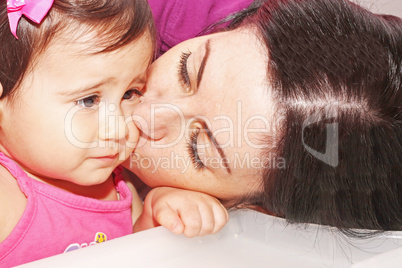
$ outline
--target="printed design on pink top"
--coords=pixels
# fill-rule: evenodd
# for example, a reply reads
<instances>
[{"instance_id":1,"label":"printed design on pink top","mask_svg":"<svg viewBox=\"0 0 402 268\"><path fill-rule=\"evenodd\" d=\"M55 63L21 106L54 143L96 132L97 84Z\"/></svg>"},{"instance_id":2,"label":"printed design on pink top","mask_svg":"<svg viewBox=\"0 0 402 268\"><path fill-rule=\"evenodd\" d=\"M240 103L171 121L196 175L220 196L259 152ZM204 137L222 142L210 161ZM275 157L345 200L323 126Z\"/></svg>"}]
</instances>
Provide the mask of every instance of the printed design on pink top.
<instances>
[{"instance_id":1,"label":"printed design on pink top","mask_svg":"<svg viewBox=\"0 0 402 268\"><path fill-rule=\"evenodd\" d=\"M97 232L95 236L95 237L94 241L89 243L89 245L86 243L81 244L75 243L68 246L64 252L64 253L76 250L82 248L100 243L108 241L107 240L107 235L102 232Z\"/></svg>"}]
</instances>

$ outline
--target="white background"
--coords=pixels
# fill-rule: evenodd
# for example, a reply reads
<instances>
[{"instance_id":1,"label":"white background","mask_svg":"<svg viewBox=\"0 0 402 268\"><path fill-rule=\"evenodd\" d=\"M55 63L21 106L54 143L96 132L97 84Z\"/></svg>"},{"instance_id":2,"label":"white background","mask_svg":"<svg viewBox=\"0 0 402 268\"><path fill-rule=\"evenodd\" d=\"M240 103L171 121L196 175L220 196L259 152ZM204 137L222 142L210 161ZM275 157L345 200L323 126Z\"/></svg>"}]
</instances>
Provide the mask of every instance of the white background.
<instances>
[{"instance_id":1,"label":"white background","mask_svg":"<svg viewBox=\"0 0 402 268\"><path fill-rule=\"evenodd\" d=\"M402 0L351 0L354 2L361 5L362 6L364 6L370 10L375 13L390 14L395 15L402 18Z\"/></svg>"}]
</instances>

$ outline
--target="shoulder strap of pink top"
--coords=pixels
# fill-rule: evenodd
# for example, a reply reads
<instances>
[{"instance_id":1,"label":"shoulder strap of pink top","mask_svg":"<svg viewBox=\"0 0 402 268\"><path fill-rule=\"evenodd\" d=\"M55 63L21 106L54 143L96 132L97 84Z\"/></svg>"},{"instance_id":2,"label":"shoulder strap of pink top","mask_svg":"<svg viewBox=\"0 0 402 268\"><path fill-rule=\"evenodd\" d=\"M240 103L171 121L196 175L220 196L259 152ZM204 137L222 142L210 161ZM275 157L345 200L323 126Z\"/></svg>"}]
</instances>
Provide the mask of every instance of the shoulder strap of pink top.
<instances>
[{"instance_id":1,"label":"shoulder strap of pink top","mask_svg":"<svg viewBox=\"0 0 402 268\"><path fill-rule=\"evenodd\" d=\"M23 193L27 195L32 192L31 191L31 181L32 179L28 177L26 173L22 170L22 168L18 165L11 159L0 152L0 165L1 165L7 169L10 173L17 181L20 188Z\"/></svg>"}]
</instances>

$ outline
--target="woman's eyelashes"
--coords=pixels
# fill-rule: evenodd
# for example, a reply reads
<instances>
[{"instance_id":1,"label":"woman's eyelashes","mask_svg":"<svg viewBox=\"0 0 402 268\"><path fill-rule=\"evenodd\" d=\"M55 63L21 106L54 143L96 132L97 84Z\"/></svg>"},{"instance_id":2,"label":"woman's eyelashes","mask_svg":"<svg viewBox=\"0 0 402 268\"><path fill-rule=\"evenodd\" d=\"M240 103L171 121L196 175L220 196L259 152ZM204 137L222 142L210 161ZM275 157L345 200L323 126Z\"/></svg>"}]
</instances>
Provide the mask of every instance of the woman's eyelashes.
<instances>
[{"instance_id":1,"label":"woman's eyelashes","mask_svg":"<svg viewBox=\"0 0 402 268\"><path fill-rule=\"evenodd\" d=\"M191 134L190 138L188 142L188 149L190 157L193 163L196 170L198 171L204 168L205 166L200 158L198 150L198 137L200 133L200 129L195 129Z\"/></svg>"},{"instance_id":2,"label":"woman's eyelashes","mask_svg":"<svg viewBox=\"0 0 402 268\"><path fill-rule=\"evenodd\" d=\"M182 52L180 59L179 70L178 69L179 79L180 83L185 87L189 89L191 88L191 83L188 71L187 62L188 64L188 58L190 57L191 53L192 52Z\"/></svg>"}]
</instances>

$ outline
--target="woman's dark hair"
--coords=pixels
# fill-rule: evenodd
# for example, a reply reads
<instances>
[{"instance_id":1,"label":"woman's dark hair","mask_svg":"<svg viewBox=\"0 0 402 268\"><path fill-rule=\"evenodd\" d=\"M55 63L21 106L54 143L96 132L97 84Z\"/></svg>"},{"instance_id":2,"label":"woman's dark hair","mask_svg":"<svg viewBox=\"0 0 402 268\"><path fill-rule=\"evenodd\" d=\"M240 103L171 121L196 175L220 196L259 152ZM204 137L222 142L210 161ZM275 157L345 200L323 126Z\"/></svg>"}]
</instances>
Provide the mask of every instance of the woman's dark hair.
<instances>
[{"instance_id":1,"label":"woman's dark hair","mask_svg":"<svg viewBox=\"0 0 402 268\"><path fill-rule=\"evenodd\" d=\"M53 5L48 14L39 26L24 17L20 19L17 32L18 40L11 34L7 14L6 1L0 1L0 82L3 88L3 93L0 98L8 96L12 97L32 61L52 42L53 37L64 34L67 43L70 38L75 39L75 33L95 32L95 40L88 40L88 53L97 53L110 52L136 40L148 29L153 37L155 32L151 10L146 0L55 0Z\"/></svg>"},{"instance_id":2,"label":"woman's dark hair","mask_svg":"<svg viewBox=\"0 0 402 268\"><path fill-rule=\"evenodd\" d=\"M257 27L262 41L266 44L269 55L267 73L278 108L277 117L282 119L277 123L278 139L274 147L261 155L265 156L273 152L286 161L286 168L268 169L264 171L263 193L254 198L253 203L277 215L285 217L290 222L304 223L308 222L334 226L350 234L357 235L362 233L350 229L402 230L402 115L401 111L402 97L401 89L402 71L402 20L392 16L376 15L346 0L269 0L255 2L253 8L243 12L236 20L246 27Z\"/></svg>"}]
</instances>

